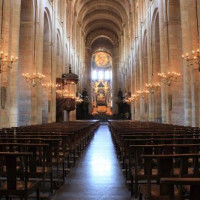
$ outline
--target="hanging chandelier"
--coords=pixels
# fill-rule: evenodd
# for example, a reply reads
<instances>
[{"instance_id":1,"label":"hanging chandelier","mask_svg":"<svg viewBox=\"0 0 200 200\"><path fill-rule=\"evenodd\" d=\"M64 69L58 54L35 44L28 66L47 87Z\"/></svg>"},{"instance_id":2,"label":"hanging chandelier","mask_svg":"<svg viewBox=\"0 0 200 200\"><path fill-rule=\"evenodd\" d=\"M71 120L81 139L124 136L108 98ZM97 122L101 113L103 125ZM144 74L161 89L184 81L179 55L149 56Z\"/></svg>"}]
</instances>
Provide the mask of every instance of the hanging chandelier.
<instances>
[{"instance_id":1,"label":"hanging chandelier","mask_svg":"<svg viewBox=\"0 0 200 200\"><path fill-rule=\"evenodd\" d=\"M133 102L136 102L138 99L139 95L137 94L132 94L134 95L129 96L124 99L124 102L129 104Z\"/></svg>"},{"instance_id":2,"label":"hanging chandelier","mask_svg":"<svg viewBox=\"0 0 200 200\"><path fill-rule=\"evenodd\" d=\"M159 87L160 89L160 84L158 83L149 83L145 84L147 88L147 89L149 92L149 93L153 94L158 91Z\"/></svg>"},{"instance_id":3,"label":"hanging chandelier","mask_svg":"<svg viewBox=\"0 0 200 200\"><path fill-rule=\"evenodd\" d=\"M188 65L188 66L192 66L192 67L196 64L198 66L198 70L200 73L200 51L198 48L196 51L194 50L189 54L190 53L186 53L185 56L183 53L182 58L182 59L186 61Z\"/></svg>"},{"instance_id":4,"label":"hanging chandelier","mask_svg":"<svg viewBox=\"0 0 200 200\"><path fill-rule=\"evenodd\" d=\"M11 56L9 59L8 54L4 54L3 51L1 51L0 56L0 73L4 72L3 66L4 67L5 66L10 69L12 69L12 67L13 63L17 61L18 59L18 57Z\"/></svg>"},{"instance_id":5,"label":"hanging chandelier","mask_svg":"<svg viewBox=\"0 0 200 200\"><path fill-rule=\"evenodd\" d=\"M158 75L161 79L161 81L165 84L169 86L171 86L172 83L177 82L178 77L180 77L180 73L174 72L170 72L166 73L158 73Z\"/></svg>"},{"instance_id":6,"label":"hanging chandelier","mask_svg":"<svg viewBox=\"0 0 200 200\"><path fill-rule=\"evenodd\" d=\"M139 90L135 92L140 96L140 97L145 98L145 96L150 92L147 90Z\"/></svg>"},{"instance_id":7,"label":"hanging chandelier","mask_svg":"<svg viewBox=\"0 0 200 200\"><path fill-rule=\"evenodd\" d=\"M60 84L57 84L53 83L50 81L51 82L43 83L42 86L45 90L46 88L46 92L47 91L57 88L60 88Z\"/></svg>"},{"instance_id":8,"label":"hanging chandelier","mask_svg":"<svg viewBox=\"0 0 200 200\"><path fill-rule=\"evenodd\" d=\"M46 76L40 73L33 73L32 75L28 73L23 73L22 75L26 80L28 84L29 82L30 86L35 87L40 84L41 84L43 80L45 77Z\"/></svg>"},{"instance_id":9,"label":"hanging chandelier","mask_svg":"<svg viewBox=\"0 0 200 200\"><path fill-rule=\"evenodd\" d=\"M34 14L35 20L34 35L34 49L33 53L34 51L33 60L33 65L35 69L35 70L36 71L31 74L27 73L23 73L22 75L26 80L26 81L30 86L35 87L38 85L40 85L45 77L46 76L41 73L39 73L37 72L36 59L36 42L37 26L37 12L35 8L35 12Z\"/></svg>"}]
</instances>

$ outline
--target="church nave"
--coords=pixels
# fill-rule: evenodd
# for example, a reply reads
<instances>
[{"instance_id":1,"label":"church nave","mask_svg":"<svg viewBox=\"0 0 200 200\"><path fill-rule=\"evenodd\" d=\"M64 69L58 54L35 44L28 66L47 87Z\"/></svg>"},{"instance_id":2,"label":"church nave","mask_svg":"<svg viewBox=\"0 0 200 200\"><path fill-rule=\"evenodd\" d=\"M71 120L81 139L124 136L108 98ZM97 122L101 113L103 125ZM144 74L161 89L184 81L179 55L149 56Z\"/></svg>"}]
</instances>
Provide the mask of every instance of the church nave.
<instances>
[{"instance_id":1,"label":"church nave","mask_svg":"<svg viewBox=\"0 0 200 200\"><path fill-rule=\"evenodd\" d=\"M130 194L125 184L125 180L122 173L118 159L117 160L115 149L111 137L110 132L108 129L107 125L101 125L95 134L94 137L83 155L76 165L76 167L71 171L69 175L66 179L66 183L55 193L51 200L131 200Z\"/></svg>"}]
</instances>

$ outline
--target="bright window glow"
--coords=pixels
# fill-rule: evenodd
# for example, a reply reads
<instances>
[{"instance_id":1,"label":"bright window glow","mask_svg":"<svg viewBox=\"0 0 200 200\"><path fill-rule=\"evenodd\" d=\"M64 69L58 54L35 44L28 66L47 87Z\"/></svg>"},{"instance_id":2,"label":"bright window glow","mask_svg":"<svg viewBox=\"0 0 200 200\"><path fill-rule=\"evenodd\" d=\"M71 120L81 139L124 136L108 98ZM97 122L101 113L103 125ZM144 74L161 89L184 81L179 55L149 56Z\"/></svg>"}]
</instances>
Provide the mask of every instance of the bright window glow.
<instances>
[{"instance_id":1,"label":"bright window glow","mask_svg":"<svg viewBox=\"0 0 200 200\"><path fill-rule=\"evenodd\" d=\"M93 71L92 72L92 80L97 80L97 71L95 70Z\"/></svg>"},{"instance_id":2,"label":"bright window glow","mask_svg":"<svg viewBox=\"0 0 200 200\"><path fill-rule=\"evenodd\" d=\"M105 71L105 80L110 80L110 71L106 70L108 71Z\"/></svg>"},{"instance_id":3,"label":"bright window glow","mask_svg":"<svg viewBox=\"0 0 200 200\"><path fill-rule=\"evenodd\" d=\"M104 79L104 75L103 71L98 71L98 78L99 80L103 80Z\"/></svg>"}]
</instances>

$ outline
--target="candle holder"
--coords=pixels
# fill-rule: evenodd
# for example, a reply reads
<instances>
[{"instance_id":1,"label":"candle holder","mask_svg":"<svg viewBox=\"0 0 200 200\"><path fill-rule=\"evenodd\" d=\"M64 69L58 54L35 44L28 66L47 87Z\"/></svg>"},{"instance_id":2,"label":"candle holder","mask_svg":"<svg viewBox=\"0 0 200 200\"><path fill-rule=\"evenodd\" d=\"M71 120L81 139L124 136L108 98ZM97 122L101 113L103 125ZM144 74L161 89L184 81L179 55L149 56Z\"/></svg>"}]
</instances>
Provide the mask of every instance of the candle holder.
<instances>
[{"instance_id":1,"label":"candle holder","mask_svg":"<svg viewBox=\"0 0 200 200\"><path fill-rule=\"evenodd\" d=\"M43 83L42 86L45 90L47 92L51 91L52 94L52 90L55 89L59 88L62 86L59 84L55 84L51 82L47 82L49 83ZM58 93L58 95L60 95L59 92L60 93L62 92L58 90L60 89L56 90L56 93Z\"/></svg>"},{"instance_id":2,"label":"candle holder","mask_svg":"<svg viewBox=\"0 0 200 200\"><path fill-rule=\"evenodd\" d=\"M197 50L193 50L190 54L188 53L182 55L182 59L186 61L188 65L188 66L192 66L192 68L195 64L198 65L198 70L200 73L200 51L198 48Z\"/></svg>"},{"instance_id":3,"label":"candle holder","mask_svg":"<svg viewBox=\"0 0 200 200\"><path fill-rule=\"evenodd\" d=\"M0 53L0 73L4 72L4 71L3 67L5 66L10 69L12 69L13 63L17 61L18 59L18 57L11 56L9 59L8 54L4 54L2 50Z\"/></svg>"},{"instance_id":4,"label":"candle holder","mask_svg":"<svg viewBox=\"0 0 200 200\"><path fill-rule=\"evenodd\" d=\"M146 98L144 97L150 92L147 90L139 90L135 92L142 98Z\"/></svg>"},{"instance_id":5,"label":"candle holder","mask_svg":"<svg viewBox=\"0 0 200 200\"><path fill-rule=\"evenodd\" d=\"M160 89L160 84L158 83L148 83L146 84L145 84L147 88L148 91L152 94L153 94L158 91L159 87Z\"/></svg>"},{"instance_id":6,"label":"candle holder","mask_svg":"<svg viewBox=\"0 0 200 200\"><path fill-rule=\"evenodd\" d=\"M164 74L166 73L158 73L158 75L161 79L161 81L165 84L169 86L171 86L172 83L177 82L178 77L180 77L180 73L174 72L167 72L169 73Z\"/></svg>"},{"instance_id":7,"label":"candle holder","mask_svg":"<svg viewBox=\"0 0 200 200\"><path fill-rule=\"evenodd\" d=\"M36 87L38 85L42 83L42 82L45 77L46 76L41 73L34 73L31 75L28 73L24 73L21 75L25 78L27 83L31 85L29 86Z\"/></svg>"},{"instance_id":8,"label":"candle holder","mask_svg":"<svg viewBox=\"0 0 200 200\"><path fill-rule=\"evenodd\" d=\"M134 94L130 96L125 98L124 101L124 102L129 104L133 102L136 102L138 99L139 95L135 94Z\"/></svg>"}]
</instances>

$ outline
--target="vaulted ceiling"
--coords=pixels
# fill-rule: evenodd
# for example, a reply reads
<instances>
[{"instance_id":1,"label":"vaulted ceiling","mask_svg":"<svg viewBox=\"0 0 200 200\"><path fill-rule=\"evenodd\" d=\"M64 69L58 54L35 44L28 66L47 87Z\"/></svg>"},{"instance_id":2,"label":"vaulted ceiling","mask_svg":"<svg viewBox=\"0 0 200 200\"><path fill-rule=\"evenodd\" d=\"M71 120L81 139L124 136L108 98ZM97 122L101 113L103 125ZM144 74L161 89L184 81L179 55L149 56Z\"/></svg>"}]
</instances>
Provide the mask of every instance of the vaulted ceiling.
<instances>
[{"instance_id":1,"label":"vaulted ceiling","mask_svg":"<svg viewBox=\"0 0 200 200\"><path fill-rule=\"evenodd\" d=\"M124 34L124 25L129 23L129 14L131 11L131 0L73 0L73 6L75 11L75 15L82 28L82 32L84 33L85 37L86 45L95 49L101 44L101 46L104 45L104 48L110 49L118 46L120 41L120 36Z\"/></svg>"}]
</instances>

